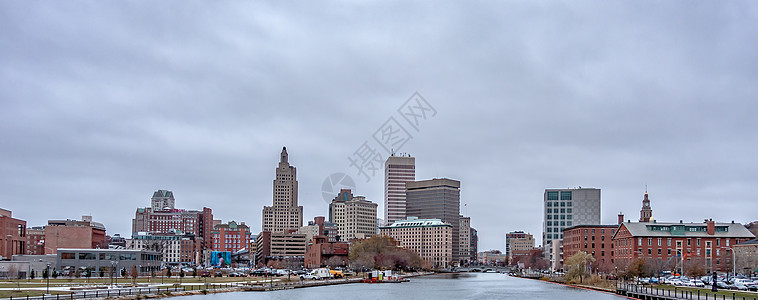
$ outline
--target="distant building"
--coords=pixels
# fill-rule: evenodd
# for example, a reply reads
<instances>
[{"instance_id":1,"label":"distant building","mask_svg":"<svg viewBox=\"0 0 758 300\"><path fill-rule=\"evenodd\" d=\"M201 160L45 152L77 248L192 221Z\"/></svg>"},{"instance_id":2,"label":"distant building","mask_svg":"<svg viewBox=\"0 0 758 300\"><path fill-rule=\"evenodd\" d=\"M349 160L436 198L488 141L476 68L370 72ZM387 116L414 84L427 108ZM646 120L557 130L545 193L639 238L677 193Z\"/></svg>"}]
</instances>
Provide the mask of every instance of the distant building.
<instances>
[{"instance_id":1,"label":"distant building","mask_svg":"<svg viewBox=\"0 0 758 300\"><path fill-rule=\"evenodd\" d=\"M323 235L313 236L312 243L307 249L304 260L304 266L307 268L332 267L343 266L347 266L349 262L348 258L349 252L349 244L344 242L327 242L327 237Z\"/></svg>"},{"instance_id":2,"label":"distant building","mask_svg":"<svg viewBox=\"0 0 758 300\"><path fill-rule=\"evenodd\" d=\"M339 241L349 241L355 239L363 239L368 238L376 234L377 204L367 200L362 196L353 196L350 189L341 189L340 193L331 202L329 208L329 216L330 222L336 223L339 237Z\"/></svg>"},{"instance_id":3,"label":"distant building","mask_svg":"<svg viewBox=\"0 0 758 300\"><path fill-rule=\"evenodd\" d=\"M729 270L732 264L729 249L737 244L756 238L745 227L738 223L717 223L711 220L707 220L703 223L662 223L657 221L637 223L625 222L620 225L612 239L615 252L611 254L619 264L628 264L637 258L657 260L673 263L672 267L680 272L689 262L704 266L707 273L714 271L724 272Z\"/></svg>"},{"instance_id":4,"label":"distant building","mask_svg":"<svg viewBox=\"0 0 758 300\"><path fill-rule=\"evenodd\" d=\"M255 264L259 266L267 266L272 261L286 262L288 264L295 262L299 262L301 268L303 263L307 245L305 234L273 232L264 231L259 234L256 239L256 245ZM288 265L282 267L293 269L299 266Z\"/></svg>"},{"instance_id":5,"label":"distant building","mask_svg":"<svg viewBox=\"0 0 758 300\"><path fill-rule=\"evenodd\" d=\"M578 252L582 251L592 255L595 261L592 265L594 271L599 268L601 271L608 272L614 268L615 262L613 255L614 248L612 240L618 225L578 225L567 228L563 230L563 254L564 260L574 255Z\"/></svg>"},{"instance_id":6,"label":"distant building","mask_svg":"<svg viewBox=\"0 0 758 300\"><path fill-rule=\"evenodd\" d=\"M213 251L228 251L233 253L247 248L250 238L250 228L242 221L239 225L235 221L231 221L226 224L222 224L216 225L214 229L211 233L213 239L212 248Z\"/></svg>"},{"instance_id":7,"label":"distant building","mask_svg":"<svg viewBox=\"0 0 758 300\"><path fill-rule=\"evenodd\" d=\"M327 242L332 243L337 242L338 230L338 226L336 223L325 221L325 217L319 216L315 217L313 221L309 221L308 225L302 227L297 233L306 235L306 241L310 242L314 236L318 236L322 235L327 237Z\"/></svg>"},{"instance_id":8,"label":"distant building","mask_svg":"<svg viewBox=\"0 0 758 300\"><path fill-rule=\"evenodd\" d=\"M176 265L181 263L190 264L198 263L200 257L195 250L198 242L193 234L185 234L180 232L176 233L156 233L138 232L132 236L132 239L126 240L126 249L131 250L146 250L158 252L162 254L162 261L169 264Z\"/></svg>"},{"instance_id":9,"label":"distant building","mask_svg":"<svg viewBox=\"0 0 758 300\"><path fill-rule=\"evenodd\" d=\"M751 274L758 273L758 239L754 239L731 246L734 252L735 262L735 266L734 270L738 273L747 275ZM728 248L727 251L731 251Z\"/></svg>"},{"instance_id":10,"label":"distant building","mask_svg":"<svg viewBox=\"0 0 758 300\"><path fill-rule=\"evenodd\" d=\"M49 220L48 224L45 228L45 237L44 241L45 249L45 254L56 254L58 248L100 249L106 249L107 246L105 242L106 230L102 223L92 221L92 216L82 216L82 220L73 220L69 219L63 220Z\"/></svg>"},{"instance_id":11,"label":"distant building","mask_svg":"<svg viewBox=\"0 0 758 300\"><path fill-rule=\"evenodd\" d=\"M170 210L175 209L175 200L173 192L165 190L156 191L151 199L151 207L153 211Z\"/></svg>"},{"instance_id":12,"label":"distant building","mask_svg":"<svg viewBox=\"0 0 758 300\"><path fill-rule=\"evenodd\" d=\"M553 241L563 239L562 232L564 228L580 225L599 225L601 220L601 190L596 188L579 188L570 189L546 189L544 193L544 208L543 234L542 239L545 250L546 256L549 260L553 268L562 265L563 258L560 254L560 246L554 247L550 245Z\"/></svg>"},{"instance_id":13,"label":"distant building","mask_svg":"<svg viewBox=\"0 0 758 300\"><path fill-rule=\"evenodd\" d=\"M0 257L10 259L13 255L22 254L26 254L27 249L26 248L27 239L26 232L26 221L18 219L12 217L12 213L10 210L0 209Z\"/></svg>"},{"instance_id":14,"label":"distant building","mask_svg":"<svg viewBox=\"0 0 758 300\"><path fill-rule=\"evenodd\" d=\"M119 234L115 234L112 236L106 235L106 244L107 248L114 249L125 249L126 247L126 241L127 239Z\"/></svg>"},{"instance_id":15,"label":"distant building","mask_svg":"<svg viewBox=\"0 0 758 300\"><path fill-rule=\"evenodd\" d=\"M513 259L514 255L514 251L521 251L520 253L528 252L534 249L535 243L534 238L532 234L521 231L514 231L506 234L506 244L505 246L506 254L509 258L509 264Z\"/></svg>"},{"instance_id":16,"label":"distant building","mask_svg":"<svg viewBox=\"0 0 758 300\"><path fill-rule=\"evenodd\" d=\"M419 219L415 217L409 217L405 220L396 221L391 225L380 228L380 234L391 237L398 242L398 246L418 253L420 257L435 267L448 267L453 259L453 226L443 222L439 219Z\"/></svg>"},{"instance_id":17,"label":"distant building","mask_svg":"<svg viewBox=\"0 0 758 300\"><path fill-rule=\"evenodd\" d=\"M286 233L295 232L303 226L303 207L298 205L298 185L296 168L288 163L288 152L284 146L280 155L280 160L276 172L276 176L273 182L273 206L264 206L263 210L262 227L262 231Z\"/></svg>"},{"instance_id":18,"label":"distant building","mask_svg":"<svg viewBox=\"0 0 758 300\"><path fill-rule=\"evenodd\" d=\"M190 234L195 237L196 247L193 251L198 252L193 254L196 259L198 264L203 263L201 259L207 256L202 252L207 251L211 251L212 246L213 214L211 208L205 207L200 211L194 210L179 209L175 208L175 201L173 192L164 190L157 190L151 199L151 207L141 208L137 208L134 219L132 221L132 236L142 232L151 234L160 235ZM153 209L153 207L161 207L160 210Z\"/></svg>"},{"instance_id":19,"label":"distant building","mask_svg":"<svg viewBox=\"0 0 758 300\"><path fill-rule=\"evenodd\" d=\"M478 249L478 232L474 227L470 228L470 257L469 261L472 262L477 261Z\"/></svg>"},{"instance_id":20,"label":"distant building","mask_svg":"<svg viewBox=\"0 0 758 300\"><path fill-rule=\"evenodd\" d=\"M490 251L478 252L478 259L479 263L487 265L504 265L507 263L507 259L506 255L499 250L488 250Z\"/></svg>"},{"instance_id":21,"label":"distant building","mask_svg":"<svg viewBox=\"0 0 758 300\"><path fill-rule=\"evenodd\" d=\"M415 158L409 155L405 155L397 156L393 153L385 162L384 193L385 218L386 224L391 224L399 220L404 220L406 217L406 194L405 183L415 181Z\"/></svg>"},{"instance_id":22,"label":"distant building","mask_svg":"<svg viewBox=\"0 0 758 300\"><path fill-rule=\"evenodd\" d=\"M462 264L467 264L470 260L471 255L470 222L471 221L470 217L465 217L461 214L459 217L459 252L458 256Z\"/></svg>"},{"instance_id":23,"label":"distant building","mask_svg":"<svg viewBox=\"0 0 758 300\"><path fill-rule=\"evenodd\" d=\"M28 227L26 231L27 240L26 245L26 255L44 255L45 253L44 247L45 237L45 233L44 226L36 226L34 227Z\"/></svg>"},{"instance_id":24,"label":"distant building","mask_svg":"<svg viewBox=\"0 0 758 300\"><path fill-rule=\"evenodd\" d=\"M453 226L453 261L459 262L463 259L460 255L460 244L459 240L460 236L460 181L443 178L436 178L430 180L406 182L406 214L421 219L438 219Z\"/></svg>"}]
</instances>

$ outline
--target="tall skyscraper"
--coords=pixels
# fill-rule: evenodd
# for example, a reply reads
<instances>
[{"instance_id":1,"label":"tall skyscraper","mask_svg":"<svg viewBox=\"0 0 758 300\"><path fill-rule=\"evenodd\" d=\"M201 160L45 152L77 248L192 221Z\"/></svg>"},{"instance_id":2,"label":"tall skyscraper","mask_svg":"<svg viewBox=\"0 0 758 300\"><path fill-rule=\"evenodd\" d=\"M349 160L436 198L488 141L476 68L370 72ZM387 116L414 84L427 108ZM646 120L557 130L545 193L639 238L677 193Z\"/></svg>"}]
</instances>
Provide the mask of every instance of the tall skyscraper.
<instances>
[{"instance_id":1,"label":"tall skyscraper","mask_svg":"<svg viewBox=\"0 0 758 300\"><path fill-rule=\"evenodd\" d=\"M389 225L396 221L406 219L406 189L405 182L415 181L415 158L409 155L405 156L396 156L393 154L386 160L385 165L384 197L385 221Z\"/></svg>"},{"instance_id":2,"label":"tall skyscraper","mask_svg":"<svg viewBox=\"0 0 758 300\"><path fill-rule=\"evenodd\" d=\"M289 233L299 230L302 226L303 222L303 207L298 205L298 184L295 167L290 165L288 161L288 154L285 146L280 153L280 161L276 170L276 177L273 183L273 206L264 206L263 211L263 218L262 231Z\"/></svg>"},{"instance_id":3,"label":"tall skyscraper","mask_svg":"<svg viewBox=\"0 0 758 300\"><path fill-rule=\"evenodd\" d=\"M546 189L544 193L544 210L543 233L542 239L544 248L549 249L554 248L558 250L549 251L549 258L553 266L558 266L563 258L559 257L561 252L559 243L553 246L554 241L560 242L563 237L562 234L563 229L578 225L599 225L601 221L601 190L596 188L579 188L570 189Z\"/></svg>"},{"instance_id":4,"label":"tall skyscraper","mask_svg":"<svg viewBox=\"0 0 758 300\"><path fill-rule=\"evenodd\" d=\"M650 201L648 197L648 193L646 192L645 191L642 208L640 212L640 217L639 222L650 222L650 221L652 217L652 209L650 205Z\"/></svg>"},{"instance_id":5,"label":"tall skyscraper","mask_svg":"<svg viewBox=\"0 0 758 300\"><path fill-rule=\"evenodd\" d=\"M406 213L408 217L417 217L421 219L438 219L453 226L452 238L453 240L453 260L458 261L465 258L460 257L459 243L460 213L460 181L444 178L438 179L437 178L430 180L406 182L407 193L406 197Z\"/></svg>"}]
</instances>

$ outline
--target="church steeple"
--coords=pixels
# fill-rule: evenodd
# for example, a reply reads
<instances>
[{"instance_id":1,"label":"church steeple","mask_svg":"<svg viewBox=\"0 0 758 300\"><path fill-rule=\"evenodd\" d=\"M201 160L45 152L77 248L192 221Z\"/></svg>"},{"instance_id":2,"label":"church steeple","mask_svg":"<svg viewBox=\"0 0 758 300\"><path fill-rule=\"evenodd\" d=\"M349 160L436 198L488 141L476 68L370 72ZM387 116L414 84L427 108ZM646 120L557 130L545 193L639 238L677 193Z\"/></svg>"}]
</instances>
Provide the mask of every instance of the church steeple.
<instances>
[{"instance_id":1,"label":"church steeple","mask_svg":"<svg viewBox=\"0 0 758 300\"><path fill-rule=\"evenodd\" d=\"M640 218L639 222L650 222L652 215L652 209L650 206L650 199L649 201L647 190L644 195L644 197L641 211L640 212Z\"/></svg>"}]
</instances>

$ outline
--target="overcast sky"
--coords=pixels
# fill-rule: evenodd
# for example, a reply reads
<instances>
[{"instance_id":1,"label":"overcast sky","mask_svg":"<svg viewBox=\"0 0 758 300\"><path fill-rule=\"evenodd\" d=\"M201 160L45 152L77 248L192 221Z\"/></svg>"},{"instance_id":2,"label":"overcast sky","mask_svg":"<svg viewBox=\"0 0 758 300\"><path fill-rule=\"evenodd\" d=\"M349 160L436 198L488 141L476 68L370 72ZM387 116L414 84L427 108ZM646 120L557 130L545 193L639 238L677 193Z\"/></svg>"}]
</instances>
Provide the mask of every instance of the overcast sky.
<instances>
[{"instance_id":1,"label":"overcast sky","mask_svg":"<svg viewBox=\"0 0 758 300\"><path fill-rule=\"evenodd\" d=\"M757 169L758 123L758 5L752 1L708 1L486 2L468 1L455 3L391 1L270 3L165 1L98 2L2 1L0 5L0 205L31 226L45 225L48 219L78 218L87 213L106 225L108 234L130 235L135 208L149 206L153 191L164 188L175 192L177 207L191 209L212 208L216 219L243 221L260 231L262 206L272 204L272 182L282 145L288 148L291 163L298 168L300 204L304 206L305 221L329 212L322 195L322 182L332 173L345 172L357 182L354 193L378 203L383 218L383 169L367 181L347 160L366 142L386 159L387 153L372 137L389 120L396 120L412 136L397 150L415 155L417 180L444 177L461 180L462 211L480 232L479 250L503 249L505 232L522 229L540 237L544 188L601 187L603 223L615 223L619 210L636 221L647 184L655 219L662 221L752 221L758 219ZM397 110L417 91L434 109L413 129Z\"/></svg>"}]
</instances>

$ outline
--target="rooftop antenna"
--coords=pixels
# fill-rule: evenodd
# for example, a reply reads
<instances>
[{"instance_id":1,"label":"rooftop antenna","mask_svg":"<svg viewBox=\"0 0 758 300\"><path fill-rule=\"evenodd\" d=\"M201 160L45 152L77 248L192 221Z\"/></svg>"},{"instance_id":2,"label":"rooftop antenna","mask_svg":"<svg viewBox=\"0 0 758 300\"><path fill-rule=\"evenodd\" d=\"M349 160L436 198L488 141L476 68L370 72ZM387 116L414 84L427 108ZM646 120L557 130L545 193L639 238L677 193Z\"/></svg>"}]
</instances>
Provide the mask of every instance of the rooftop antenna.
<instances>
[{"instance_id":1,"label":"rooftop antenna","mask_svg":"<svg viewBox=\"0 0 758 300\"><path fill-rule=\"evenodd\" d=\"M645 192L647 195L648 192L648 188L646 183L645 185Z\"/></svg>"}]
</instances>

